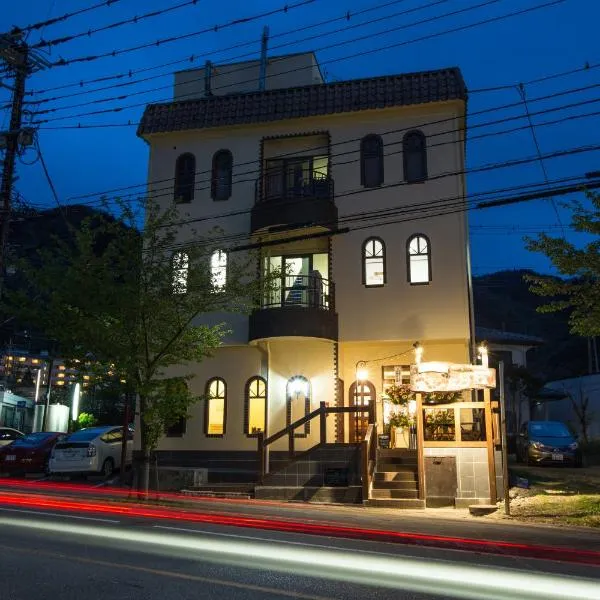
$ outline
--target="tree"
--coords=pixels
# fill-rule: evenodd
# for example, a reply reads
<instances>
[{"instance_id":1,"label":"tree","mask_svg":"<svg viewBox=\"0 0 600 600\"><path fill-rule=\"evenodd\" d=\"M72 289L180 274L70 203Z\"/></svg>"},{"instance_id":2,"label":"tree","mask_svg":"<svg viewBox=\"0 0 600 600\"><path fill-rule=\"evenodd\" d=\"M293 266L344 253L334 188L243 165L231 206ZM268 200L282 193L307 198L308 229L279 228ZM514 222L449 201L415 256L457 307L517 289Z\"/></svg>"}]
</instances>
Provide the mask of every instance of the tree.
<instances>
[{"instance_id":1,"label":"tree","mask_svg":"<svg viewBox=\"0 0 600 600\"><path fill-rule=\"evenodd\" d=\"M27 287L8 296L12 309L25 321L39 327L48 336L57 340L64 355L124 380L135 390L143 461L140 489L148 490L150 458L166 428L187 417L190 406L201 398L191 394L187 385L191 377L191 366L213 353L227 332L226 318L229 313L250 311L260 298L260 285L256 278L256 258L250 254L238 256L218 255L217 267L211 262L219 251L218 230L211 230L204 238L197 238L187 224L183 224L176 204L164 210L154 204L147 204L144 229L136 228L136 216L127 206L120 204L117 216L104 212L88 218L67 237L56 238L53 245L40 249L33 258L22 260L19 266ZM222 323L206 324L206 313L222 314ZM180 243L179 234L184 229L187 239L194 239L194 243Z\"/></svg>"},{"instance_id":2,"label":"tree","mask_svg":"<svg viewBox=\"0 0 600 600\"><path fill-rule=\"evenodd\" d=\"M589 439L588 434L589 428L595 417L595 413L590 410L589 396L585 395L581 385L580 385L577 391L569 391L563 388L563 390L569 399L585 444L589 444Z\"/></svg>"},{"instance_id":3,"label":"tree","mask_svg":"<svg viewBox=\"0 0 600 600\"><path fill-rule=\"evenodd\" d=\"M573 211L571 225L574 231L591 236L591 240L581 247L577 247L562 237L555 238L542 233L535 239L527 238L527 248L532 251L541 253L548 257L556 268L566 279L527 274L525 278L531 285L530 290L540 296L554 298L549 302L537 308L539 312L548 313L570 309L569 324L571 333L586 337L594 337L600 335L600 196L596 193L587 193L588 203L574 202L570 205Z\"/></svg>"}]
</instances>

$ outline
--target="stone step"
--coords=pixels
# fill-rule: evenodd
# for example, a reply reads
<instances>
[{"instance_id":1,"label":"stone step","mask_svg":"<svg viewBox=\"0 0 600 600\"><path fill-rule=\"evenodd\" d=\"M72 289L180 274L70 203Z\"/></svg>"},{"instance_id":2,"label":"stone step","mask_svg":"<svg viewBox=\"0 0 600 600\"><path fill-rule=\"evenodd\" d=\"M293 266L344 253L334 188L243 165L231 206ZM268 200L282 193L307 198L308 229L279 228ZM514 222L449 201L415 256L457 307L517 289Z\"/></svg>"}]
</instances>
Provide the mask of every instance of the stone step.
<instances>
[{"instance_id":1,"label":"stone step","mask_svg":"<svg viewBox=\"0 0 600 600\"><path fill-rule=\"evenodd\" d=\"M373 488L370 495L370 499L403 499L407 498L410 499L414 499L418 498L418 489L381 489Z\"/></svg>"},{"instance_id":2,"label":"stone step","mask_svg":"<svg viewBox=\"0 0 600 600\"><path fill-rule=\"evenodd\" d=\"M387 489L410 490L418 490L418 484L416 480L405 480L403 481L373 481L373 489Z\"/></svg>"},{"instance_id":3,"label":"stone step","mask_svg":"<svg viewBox=\"0 0 600 600\"><path fill-rule=\"evenodd\" d=\"M366 506L371 507L389 508L406 509L425 509L425 503L423 500L415 499L382 499L372 498L362 503Z\"/></svg>"},{"instance_id":4,"label":"stone step","mask_svg":"<svg viewBox=\"0 0 600 600\"><path fill-rule=\"evenodd\" d=\"M381 472L386 471L396 471L407 470L406 467L416 471L418 467L416 460L399 459L385 458L385 459L377 461L376 466L376 470Z\"/></svg>"},{"instance_id":5,"label":"stone step","mask_svg":"<svg viewBox=\"0 0 600 600\"><path fill-rule=\"evenodd\" d=\"M401 449L378 449L377 452L378 457L413 457L416 459L417 455L417 450Z\"/></svg>"},{"instance_id":6,"label":"stone step","mask_svg":"<svg viewBox=\"0 0 600 600\"><path fill-rule=\"evenodd\" d=\"M374 474L374 481L418 481L418 474L416 469L404 469L406 470L380 471L376 471Z\"/></svg>"}]
</instances>

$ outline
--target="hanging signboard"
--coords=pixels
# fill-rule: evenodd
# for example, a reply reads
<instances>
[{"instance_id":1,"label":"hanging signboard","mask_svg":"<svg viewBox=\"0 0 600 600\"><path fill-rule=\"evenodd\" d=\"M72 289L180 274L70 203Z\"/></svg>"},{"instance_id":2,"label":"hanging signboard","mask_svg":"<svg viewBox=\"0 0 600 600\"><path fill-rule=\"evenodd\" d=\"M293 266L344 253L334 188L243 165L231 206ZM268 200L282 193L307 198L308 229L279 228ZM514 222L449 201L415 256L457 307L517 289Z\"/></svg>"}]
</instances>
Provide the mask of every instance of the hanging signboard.
<instances>
[{"instance_id":1,"label":"hanging signboard","mask_svg":"<svg viewBox=\"0 0 600 600\"><path fill-rule=\"evenodd\" d=\"M432 392L449 392L473 389L492 389L496 387L496 374L495 369L477 365L436 362L424 362L417 365L411 365L411 372L410 387L413 392L427 393Z\"/></svg>"}]
</instances>

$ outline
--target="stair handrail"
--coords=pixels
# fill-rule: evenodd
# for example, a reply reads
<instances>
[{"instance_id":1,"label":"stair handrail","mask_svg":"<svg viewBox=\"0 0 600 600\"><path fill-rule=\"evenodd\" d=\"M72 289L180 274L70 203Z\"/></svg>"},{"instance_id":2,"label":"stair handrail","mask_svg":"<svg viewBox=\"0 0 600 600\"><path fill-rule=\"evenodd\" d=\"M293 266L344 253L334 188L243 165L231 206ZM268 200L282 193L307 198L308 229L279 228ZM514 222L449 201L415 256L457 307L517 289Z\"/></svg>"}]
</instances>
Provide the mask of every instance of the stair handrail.
<instances>
[{"instance_id":1,"label":"stair handrail","mask_svg":"<svg viewBox=\"0 0 600 600\"><path fill-rule=\"evenodd\" d=\"M376 441L377 437L376 432L376 423L370 423L362 443L362 466L363 474L362 478L363 498L363 502L369 499L374 470L375 470L376 458L376 452L377 446Z\"/></svg>"}]
</instances>

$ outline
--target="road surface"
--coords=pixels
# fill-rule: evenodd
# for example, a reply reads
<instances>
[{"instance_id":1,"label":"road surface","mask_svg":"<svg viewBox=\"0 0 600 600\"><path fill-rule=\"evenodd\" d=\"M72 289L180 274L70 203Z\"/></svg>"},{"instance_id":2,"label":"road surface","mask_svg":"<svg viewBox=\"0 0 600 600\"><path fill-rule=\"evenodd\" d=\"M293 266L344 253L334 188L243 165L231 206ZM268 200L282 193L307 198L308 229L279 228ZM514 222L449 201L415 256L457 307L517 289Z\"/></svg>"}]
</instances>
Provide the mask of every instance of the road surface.
<instances>
[{"instance_id":1,"label":"road surface","mask_svg":"<svg viewBox=\"0 0 600 600\"><path fill-rule=\"evenodd\" d=\"M0 596L4 600L120 600L175 600L217 598L241 600L262 598L394 600L416 599L461 598L600 598L600 567L391 544L370 541L337 539L327 537L160 519L12 507L5 504L0 507Z\"/></svg>"}]
</instances>

